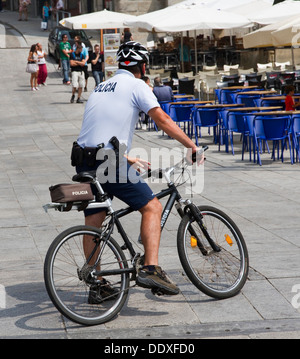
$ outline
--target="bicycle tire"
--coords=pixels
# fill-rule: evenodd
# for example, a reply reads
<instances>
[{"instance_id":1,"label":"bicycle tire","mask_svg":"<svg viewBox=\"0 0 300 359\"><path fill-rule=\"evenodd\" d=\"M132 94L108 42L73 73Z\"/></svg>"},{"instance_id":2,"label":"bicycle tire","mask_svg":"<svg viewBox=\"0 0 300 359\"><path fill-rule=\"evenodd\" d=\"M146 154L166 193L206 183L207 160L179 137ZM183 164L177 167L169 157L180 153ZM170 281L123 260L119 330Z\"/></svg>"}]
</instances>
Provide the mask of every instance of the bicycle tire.
<instances>
[{"instance_id":1,"label":"bicycle tire","mask_svg":"<svg viewBox=\"0 0 300 359\"><path fill-rule=\"evenodd\" d=\"M50 246L45 258L44 267L44 278L46 289L51 300L60 313L69 319L79 324L88 326L102 324L110 320L118 314L124 305L128 295L129 281L129 273L124 273L105 277L114 288L118 288L119 292L118 297L110 300L105 300L100 304L88 304L89 283L82 279L82 269L86 261L83 246L83 235L91 236L95 239L101 238L101 230L97 228L83 225L69 228L57 236ZM106 243L101 239L101 269L113 269L128 268L128 264L123 251L114 239L110 238Z\"/></svg>"},{"instance_id":2,"label":"bicycle tire","mask_svg":"<svg viewBox=\"0 0 300 359\"><path fill-rule=\"evenodd\" d=\"M232 297L238 294L243 287L247 279L249 267L249 257L245 241L240 231L235 223L225 213L220 210L210 206L197 206L203 217L202 219L207 231L216 244L220 247L221 251L217 252L213 251L197 222L187 214L183 217L178 229L177 242L178 253L183 268L187 276L196 287L208 296L219 299L223 299ZM196 240L189 232L190 225L196 233L202 244L209 251L206 256L201 252Z\"/></svg>"}]
</instances>

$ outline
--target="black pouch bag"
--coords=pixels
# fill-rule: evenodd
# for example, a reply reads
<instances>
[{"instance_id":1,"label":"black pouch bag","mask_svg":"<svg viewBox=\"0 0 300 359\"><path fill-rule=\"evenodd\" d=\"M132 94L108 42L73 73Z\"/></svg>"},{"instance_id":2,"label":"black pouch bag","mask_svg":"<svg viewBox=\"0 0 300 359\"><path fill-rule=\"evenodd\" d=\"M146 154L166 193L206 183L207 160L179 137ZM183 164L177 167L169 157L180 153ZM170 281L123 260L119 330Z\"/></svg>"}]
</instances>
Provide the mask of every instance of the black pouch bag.
<instances>
[{"instance_id":1,"label":"black pouch bag","mask_svg":"<svg viewBox=\"0 0 300 359\"><path fill-rule=\"evenodd\" d=\"M83 162L83 155L84 157L83 149L79 146L77 142L75 141L73 144L73 145L71 153L71 165L75 167L76 166L82 166Z\"/></svg>"},{"instance_id":2,"label":"black pouch bag","mask_svg":"<svg viewBox=\"0 0 300 359\"><path fill-rule=\"evenodd\" d=\"M99 149L99 147L85 147L83 150L83 156L87 165L90 167L92 167L94 166L96 162L96 158L97 152Z\"/></svg>"}]
</instances>

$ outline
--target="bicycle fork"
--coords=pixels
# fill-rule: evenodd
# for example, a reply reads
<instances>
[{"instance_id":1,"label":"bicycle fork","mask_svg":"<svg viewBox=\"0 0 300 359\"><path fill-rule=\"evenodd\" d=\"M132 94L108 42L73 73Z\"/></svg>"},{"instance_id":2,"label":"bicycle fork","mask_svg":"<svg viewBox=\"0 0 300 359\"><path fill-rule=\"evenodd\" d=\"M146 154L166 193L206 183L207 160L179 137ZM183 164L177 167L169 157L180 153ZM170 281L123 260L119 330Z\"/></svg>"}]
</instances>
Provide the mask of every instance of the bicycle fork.
<instances>
[{"instance_id":1,"label":"bicycle fork","mask_svg":"<svg viewBox=\"0 0 300 359\"><path fill-rule=\"evenodd\" d=\"M184 210L179 202L174 205L182 219L185 214L189 215L190 221L191 224L194 221L196 221L204 236L207 240L211 247L214 252L220 252L221 249L215 242L208 233L207 229L202 220L203 218L202 214L199 211L196 205L189 200L184 201L185 205ZM197 245L200 250L202 254L206 256L212 253L206 249L203 245L199 237L194 229L190 224L188 230L191 236L195 238L197 242Z\"/></svg>"}]
</instances>

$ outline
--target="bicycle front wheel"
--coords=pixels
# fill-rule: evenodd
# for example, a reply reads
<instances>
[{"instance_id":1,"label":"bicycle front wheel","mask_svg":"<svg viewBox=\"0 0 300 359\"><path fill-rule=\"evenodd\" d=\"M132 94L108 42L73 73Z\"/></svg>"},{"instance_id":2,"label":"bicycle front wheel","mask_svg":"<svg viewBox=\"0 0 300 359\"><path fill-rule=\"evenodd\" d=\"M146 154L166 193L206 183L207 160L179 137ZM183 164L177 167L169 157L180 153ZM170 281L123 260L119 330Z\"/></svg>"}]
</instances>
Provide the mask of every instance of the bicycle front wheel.
<instances>
[{"instance_id":1,"label":"bicycle front wheel","mask_svg":"<svg viewBox=\"0 0 300 359\"><path fill-rule=\"evenodd\" d=\"M192 283L205 294L214 298L223 299L231 297L237 294L242 288L246 281L248 273L249 261L247 248L243 237L240 231L234 222L223 212L213 207L207 206L199 206L198 208L203 218L204 229L193 219L188 215L184 216L179 226L177 240L178 252L182 266ZM214 242L219 247L219 251L214 251L209 243L205 230Z\"/></svg>"},{"instance_id":2,"label":"bicycle front wheel","mask_svg":"<svg viewBox=\"0 0 300 359\"><path fill-rule=\"evenodd\" d=\"M46 288L50 298L55 306L64 316L77 323L85 325L94 325L101 324L110 320L119 313L125 302L128 294L129 282L129 274L119 270L129 268L124 254L122 250L115 240L111 238L104 242L101 238L101 230L97 228L86 226L77 226L68 229L57 236L51 245L46 256L44 266L44 277ZM113 290L114 295L103 297L97 297L97 303L90 304L90 299L93 279L90 274L92 266L86 265L86 257L92 254L96 258L101 251L101 259L97 269L112 274L105 277L106 282ZM86 253L88 248L90 253Z\"/></svg>"}]
</instances>

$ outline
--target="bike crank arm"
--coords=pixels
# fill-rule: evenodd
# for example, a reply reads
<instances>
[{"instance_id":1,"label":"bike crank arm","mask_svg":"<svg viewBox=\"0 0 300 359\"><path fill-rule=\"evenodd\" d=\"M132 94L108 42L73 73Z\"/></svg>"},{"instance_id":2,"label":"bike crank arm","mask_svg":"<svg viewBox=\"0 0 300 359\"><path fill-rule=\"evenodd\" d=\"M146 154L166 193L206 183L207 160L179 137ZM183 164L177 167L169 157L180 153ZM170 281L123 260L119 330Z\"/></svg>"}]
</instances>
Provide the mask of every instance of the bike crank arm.
<instances>
[{"instance_id":1,"label":"bike crank arm","mask_svg":"<svg viewBox=\"0 0 300 359\"><path fill-rule=\"evenodd\" d=\"M118 275L128 273L132 273L136 270L133 268L122 268L124 269L120 269L104 270L96 271L94 272L94 276L99 277L97 276L102 277L116 275Z\"/></svg>"}]
</instances>

